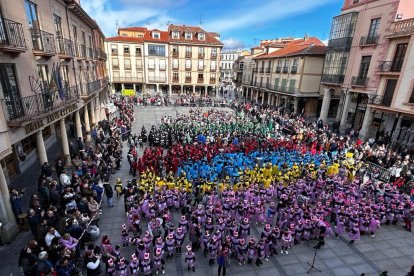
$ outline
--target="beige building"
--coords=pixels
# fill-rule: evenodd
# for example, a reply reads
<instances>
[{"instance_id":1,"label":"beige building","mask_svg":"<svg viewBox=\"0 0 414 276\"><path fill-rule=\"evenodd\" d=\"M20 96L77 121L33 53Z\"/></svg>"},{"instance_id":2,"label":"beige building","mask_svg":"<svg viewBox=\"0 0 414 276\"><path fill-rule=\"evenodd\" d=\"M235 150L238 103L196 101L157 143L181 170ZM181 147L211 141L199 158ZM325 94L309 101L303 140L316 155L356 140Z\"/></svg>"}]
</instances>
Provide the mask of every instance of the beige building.
<instances>
[{"instance_id":1,"label":"beige building","mask_svg":"<svg viewBox=\"0 0 414 276\"><path fill-rule=\"evenodd\" d=\"M1 101L0 118L0 192L0 220L3 225L3 239L8 242L15 233L15 219L10 206L8 181L31 166L38 166L47 161L53 162L56 160L49 160L46 151L54 143L61 144L66 161L69 162L69 147L67 133L67 123L74 122L77 136L90 139L90 129L101 117L101 104L106 102L108 81L104 64L106 57L103 47L104 37L96 23L82 8L77 1L71 0L60 1L56 0L47 1L33 0L2 0L0 4L0 94ZM81 122L83 122L85 132L83 132Z\"/></svg>"},{"instance_id":2,"label":"beige building","mask_svg":"<svg viewBox=\"0 0 414 276\"><path fill-rule=\"evenodd\" d=\"M185 94L212 95L217 90L219 82L219 73L220 55L223 45L218 39L218 35L214 33L209 33L199 27L169 25L168 29L169 39L169 60L171 89L173 93L178 94L184 93Z\"/></svg>"},{"instance_id":3,"label":"beige building","mask_svg":"<svg viewBox=\"0 0 414 276\"><path fill-rule=\"evenodd\" d=\"M244 93L244 97L251 101L272 106L282 107L286 110L292 111L296 113L304 113L304 117L313 117L317 115L318 101L321 97L320 80L323 69L324 57L326 48L320 40L314 37L308 37L306 36L302 39L296 39L286 44L280 49L270 53L265 53L252 58L255 62L255 67L253 70L253 76L250 85L245 85Z\"/></svg>"},{"instance_id":4,"label":"beige building","mask_svg":"<svg viewBox=\"0 0 414 276\"><path fill-rule=\"evenodd\" d=\"M144 67L144 36L147 28L137 27L131 27L129 28L120 28L118 31L118 36L107 38L105 44L105 49L109 57L107 63L113 93L127 89L132 89L138 92L143 92L145 80Z\"/></svg>"}]
</instances>

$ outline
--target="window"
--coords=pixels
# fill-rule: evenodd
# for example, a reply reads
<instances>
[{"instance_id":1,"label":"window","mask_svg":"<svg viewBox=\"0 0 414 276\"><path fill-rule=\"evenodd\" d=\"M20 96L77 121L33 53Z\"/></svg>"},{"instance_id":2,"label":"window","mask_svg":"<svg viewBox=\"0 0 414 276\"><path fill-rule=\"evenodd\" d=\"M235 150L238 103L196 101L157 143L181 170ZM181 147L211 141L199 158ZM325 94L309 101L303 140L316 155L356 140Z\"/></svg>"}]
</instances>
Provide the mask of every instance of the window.
<instances>
[{"instance_id":1,"label":"window","mask_svg":"<svg viewBox=\"0 0 414 276\"><path fill-rule=\"evenodd\" d=\"M186 78L185 81L187 82L191 82L191 72L186 72L185 77Z\"/></svg>"},{"instance_id":2,"label":"window","mask_svg":"<svg viewBox=\"0 0 414 276\"><path fill-rule=\"evenodd\" d=\"M142 52L141 47L136 47L136 56L142 56Z\"/></svg>"},{"instance_id":3,"label":"window","mask_svg":"<svg viewBox=\"0 0 414 276\"><path fill-rule=\"evenodd\" d=\"M275 88L277 88L279 84L279 78L275 78L274 84L275 86Z\"/></svg>"},{"instance_id":4,"label":"window","mask_svg":"<svg viewBox=\"0 0 414 276\"><path fill-rule=\"evenodd\" d=\"M210 79L213 80L217 79L216 78L216 74L215 73L211 73L210 75Z\"/></svg>"},{"instance_id":5,"label":"window","mask_svg":"<svg viewBox=\"0 0 414 276\"><path fill-rule=\"evenodd\" d=\"M15 68L13 64L0 64L0 91L4 98L4 102L10 119L15 119L20 117L24 115L24 111L22 102L20 96L19 88L17 82L17 77L15 72Z\"/></svg>"},{"instance_id":6,"label":"window","mask_svg":"<svg viewBox=\"0 0 414 276\"><path fill-rule=\"evenodd\" d=\"M57 38L63 37L62 36L62 32L61 21L61 17L57 16L58 15L53 14L54 22L55 29Z\"/></svg>"},{"instance_id":7,"label":"window","mask_svg":"<svg viewBox=\"0 0 414 276\"><path fill-rule=\"evenodd\" d=\"M204 61L202 60L198 60L198 70L204 70Z\"/></svg>"},{"instance_id":8,"label":"window","mask_svg":"<svg viewBox=\"0 0 414 276\"><path fill-rule=\"evenodd\" d=\"M358 75L359 80L360 79L365 79L367 77L370 64L371 58L371 56L363 56L361 60L361 63Z\"/></svg>"},{"instance_id":9,"label":"window","mask_svg":"<svg viewBox=\"0 0 414 276\"><path fill-rule=\"evenodd\" d=\"M69 85L70 81L68 71L69 73L68 65L65 65L61 63L60 66L60 72L62 79L64 85L67 86Z\"/></svg>"},{"instance_id":10,"label":"window","mask_svg":"<svg viewBox=\"0 0 414 276\"><path fill-rule=\"evenodd\" d=\"M178 69L179 67L179 60L177 59L173 59L172 66L173 69Z\"/></svg>"},{"instance_id":11,"label":"window","mask_svg":"<svg viewBox=\"0 0 414 276\"><path fill-rule=\"evenodd\" d=\"M177 45L173 45L172 48L172 55L174 56L178 56L179 50L178 51L178 46Z\"/></svg>"},{"instance_id":12,"label":"window","mask_svg":"<svg viewBox=\"0 0 414 276\"><path fill-rule=\"evenodd\" d=\"M131 60L129 58L125 58L124 61L124 69L127 70L131 70Z\"/></svg>"},{"instance_id":13,"label":"window","mask_svg":"<svg viewBox=\"0 0 414 276\"><path fill-rule=\"evenodd\" d=\"M198 33L198 40L205 40L205 35L202 31L201 33Z\"/></svg>"},{"instance_id":14,"label":"window","mask_svg":"<svg viewBox=\"0 0 414 276\"><path fill-rule=\"evenodd\" d=\"M326 55L323 74L323 80L328 82L341 83L343 82L346 68L349 55L349 52L341 52L331 51L333 52L328 52Z\"/></svg>"},{"instance_id":15,"label":"window","mask_svg":"<svg viewBox=\"0 0 414 276\"><path fill-rule=\"evenodd\" d=\"M165 56L165 45L148 45L148 52L150 56Z\"/></svg>"},{"instance_id":16,"label":"window","mask_svg":"<svg viewBox=\"0 0 414 276\"><path fill-rule=\"evenodd\" d=\"M118 58L112 58L112 66L113 70L118 70L119 68L119 62Z\"/></svg>"},{"instance_id":17,"label":"window","mask_svg":"<svg viewBox=\"0 0 414 276\"><path fill-rule=\"evenodd\" d=\"M192 47L190 46L186 46L186 57L191 57L192 53Z\"/></svg>"},{"instance_id":18,"label":"window","mask_svg":"<svg viewBox=\"0 0 414 276\"><path fill-rule=\"evenodd\" d=\"M111 44L111 55L118 55L118 46L115 44Z\"/></svg>"},{"instance_id":19,"label":"window","mask_svg":"<svg viewBox=\"0 0 414 276\"><path fill-rule=\"evenodd\" d=\"M368 34L369 37L373 37L377 35L378 33L380 22L380 18L374 18L376 19L372 19L371 22Z\"/></svg>"},{"instance_id":20,"label":"window","mask_svg":"<svg viewBox=\"0 0 414 276\"><path fill-rule=\"evenodd\" d=\"M164 70L162 71L166 70L166 64L165 60L159 60L159 70Z\"/></svg>"},{"instance_id":21,"label":"window","mask_svg":"<svg viewBox=\"0 0 414 276\"><path fill-rule=\"evenodd\" d=\"M123 48L124 54L125 56L129 56L130 54L130 50L129 46L124 45Z\"/></svg>"},{"instance_id":22,"label":"window","mask_svg":"<svg viewBox=\"0 0 414 276\"><path fill-rule=\"evenodd\" d=\"M156 39L160 39L160 33L158 32L153 32L152 35L153 38Z\"/></svg>"},{"instance_id":23,"label":"window","mask_svg":"<svg viewBox=\"0 0 414 276\"><path fill-rule=\"evenodd\" d=\"M48 69L47 65L42 64L38 64L37 67L38 71L38 75L39 79L41 82L43 93L46 93L49 87L49 82Z\"/></svg>"},{"instance_id":24,"label":"window","mask_svg":"<svg viewBox=\"0 0 414 276\"><path fill-rule=\"evenodd\" d=\"M342 48L342 47L346 48L351 46L355 30L358 14L358 12L351 12L334 17L332 22L329 40L328 45L330 47L337 47Z\"/></svg>"},{"instance_id":25,"label":"window","mask_svg":"<svg viewBox=\"0 0 414 276\"><path fill-rule=\"evenodd\" d=\"M192 33L190 32L185 32L185 39L187 40L191 40L192 38Z\"/></svg>"},{"instance_id":26,"label":"window","mask_svg":"<svg viewBox=\"0 0 414 276\"><path fill-rule=\"evenodd\" d=\"M215 70L216 70L216 61L211 61L210 66L212 71Z\"/></svg>"},{"instance_id":27,"label":"window","mask_svg":"<svg viewBox=\"0 0 414 276\"><path fill-rule=\"evenodd\" d=\"M137 70L142 70L142 60L141 59L137 59L136 62L136 66Z\"/></svg>"},{"instance_id":28,"label":"window","mask_svg":"<svg viewBox=\"0 0 414 276\"><path fill-rule=\"evenodd\" d=\"M172 34L172 38L175 39L179 39L180 37L179 31L173 31Z\"/></svg>"},{"instance_id":29,"label":"window","mask_svg":"<svg viewBox=\"0 0 414 276\"><path fill-rule=\"evenodd\" d=\"M37 12L37 5L30 1L26 0L25 2L25 6L26 14L29 26L30 29L34 29L36 30L40 29L38 17Z\"/></svg>"},{"instance_id":30,"label":"window","mask_svg":"<svg viewBox=\"0 0 414 276\"><path fill-rule=\"evenodd\" d=\"M188 60L188 58L185 62L185 68L187 69L191 69L192 65L191 67L191 60Z\"/></svg>"},{"instance_id":31,"label":"window","mask_svg":"<svg viewBox=\"0 0 414 276\"><path fill-rule=\"evenodd\" d=\"M154 59L149 59L148 62L148 69L150 70L154 70L155 68L155 63Z\"/></svg>"},{"instance_id":32,"label":"window","mask_svg":"<svg viewBox=\"0 0 414 276\"><path fill-rule=\"evenodd\" d=\"M216 56L217 58L217 48L212 48L211 51L211 57L215 58Z\"/></svg>"},{"instance_id":33,"label":"window","mask_svg":"<svg viewBox=\"0 0 414 276\"><path fill-rule=\"evenodd\" d=\"M178 81L179 79L179 73L177 72L173 72L173 81Z\"/></svg>"},{"instance_id":34,"label":"window","mask_svg":"<svg viewBox=\"0 0 414 276\"><path fill-rule=\"evenodd\" d=\"M409 103L414 103L414 87L413 87L411 95L409 99Z\"/></svg>"},{"instance_id":35,"label":"window","mask_svg":"<svg viewBox=\"0 0 414 276\"><path fill-rule=\"evenodd\" d=\"M203 80L203 73L198 73L198 80Z\"/></svg>"},{"instance_id":36,"label":"window","mask_svg":"<svg viewBox=\"0 0 414 276\"><path fill-rule=\"evenodd\" d=\"M289 92L293 92L295 91L295 87L296 81L295 79L291 79L289 85Z\"/></svg>"},{"instance_id":37,"label":"window","mask_svg":"<svg viewBox=\"0 0 414 276\"><path fill-rule=\"evenodd\" d=\"M391 71L397 72L401 71L401 70L404 60L408 45L408 43L400 43L402 44L397 44L396 49L394 56L394 59L393 59Z\"/></svg>"}]
</instances>

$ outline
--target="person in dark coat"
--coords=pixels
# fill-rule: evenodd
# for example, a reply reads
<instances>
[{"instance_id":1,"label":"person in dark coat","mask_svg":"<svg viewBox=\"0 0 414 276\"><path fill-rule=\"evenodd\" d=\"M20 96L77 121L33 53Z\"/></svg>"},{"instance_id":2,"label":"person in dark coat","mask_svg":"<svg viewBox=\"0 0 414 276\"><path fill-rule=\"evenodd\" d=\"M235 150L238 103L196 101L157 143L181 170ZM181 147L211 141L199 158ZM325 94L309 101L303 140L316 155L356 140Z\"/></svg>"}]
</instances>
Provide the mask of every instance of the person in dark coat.
<instances>
[{"instance_id":1,"label":"person in dark coat","mask_svg":"<svg viewBox=\"0 0 414 276\"><path fill-rule=\"evenodd\" d=\"M112 187L108 181L105 181L104 185L103 185L106 197L107 197L107 204L109 208L114 207L113 202L112 204L113 194L114 192Z\"/></svg>"},{"instance_id":2,"label":"person in dark coat","mask_svg":"<svg viewBox=\"0 0 414 276\"><path fill-rule=\"evenodd\" d=\"M48 162L45 162L42 166L41 170L41 174L46 176L47 177L51 177L52 175L52 169Z\"/></svg>"}]
</instances>

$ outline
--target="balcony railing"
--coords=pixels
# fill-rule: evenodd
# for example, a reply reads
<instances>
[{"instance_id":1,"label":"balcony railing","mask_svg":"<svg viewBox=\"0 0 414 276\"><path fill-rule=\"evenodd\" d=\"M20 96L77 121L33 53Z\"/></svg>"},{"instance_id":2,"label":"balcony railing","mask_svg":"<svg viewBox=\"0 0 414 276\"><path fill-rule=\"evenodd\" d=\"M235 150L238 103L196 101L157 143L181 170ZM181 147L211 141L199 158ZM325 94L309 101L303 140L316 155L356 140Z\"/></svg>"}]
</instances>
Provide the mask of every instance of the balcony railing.
<instances>
[{"instance_id":1,"label":"balcony railing","mask_svg":"<svg viewBox=\"0 0 414 276\"><path fill-rule=\"evenodd\" d=\"M396 73L401 71L403 61L380 61L377 70L380 72L396 72Z\"/></svg>"},{"instance_id":2,"label":"balcony railing","mask_svg":"<svg viewBox=\"0 0 414 276\"><path fill-rule=\"evenodd\" d=\"M198 71L204 71L205 67L206 66L198 66L197 69L198 67Z\"/></svg>"},{"instance_id":3,"label":"balcony railing","mask_svg":"<svg viewBox=\"0 0 414 276\"><path fill-rule=\"evenodd\" d=\"M107 60L107 55L104 50L99 48L98 50L99 52L99 59L103 60Z\"/></svg>"},{"instance_id":4,"label":"balcony railing","mask_svg":"<svg viewBox=\"0 0 414 276\"><path fill-rule=\"evenodd\" d=\"M374 45L378 44L379 36L379 34L377 34L373 35L361 36L360 41L360 46Z\"/></svg>"},{"instance_id":5,"label":"balcony railing","mask_svg":"<svg viewBox=\"0 0 414 276\"><path fill-rule=\"evenodd\" d=\"M141 77L113 77L113 82L120 83L141 83L143 82L143 78Z\"/></svg>"},{"instance_id":6,"label":"balcony railing","mask_svg":"<svg viewBox=\"0 0 414 276\"><path fill-rule=\"evenodd\" d=\"M149 77L149 82L156 83L165 83L167 81L166 78L154 77Z\"/></svg>"},{"instance_id":7,"label":"balcony railing","mask_svg":"<svg viewBox=\"0 0 414 276\"><path fill-rule=\"evenodd\" d=\"M165 66L163 67L160 66L159 69L161 71L166 71L166 67Z\"/></svg>"},{"instance_id":8,"label":"balcony railing","mask_svg":"<svg viewBox=\"0 0 414 276\"><path fill-rule=\"evenodd\" d=\"M99 59L99 51L96 49L94 49L93 52L94 57L92 57L96 60Z\"/></svg>"},{"instance_id":9,"label":"balcony railing","mask_svg":"<svg viewBox=\"0 0 414 276\"><path fill-rule=\"evenodd\" d=\"M93 49L89 47L86 48L87 54L87 58L92 60L94 58L93 53Z\"/></svg>"},{"instance_id":10,"label":"balcony railing","mask_svg":"<svg viewBox=\"0 0 414 276\"><path fill-rule=\"evenodd\" d=\"M79 44L78 46L79 51L78 53L79 57L84 58L86 58L86 46L82 44Z\"/></svg>"},{"instance_id":11,"label":"balcony railing","mask_svg":"<svg viewBox=\"0 0 414 276\"><path fill-rule=\"evenodd\" d=\"M367 85L369 78L365 76L353 76L351 79L351 85L357 86L361 86L363 87L367 86Z\"/></svg>"},{"instance_id":12,"label":"balcony railing","mask_svg":"<svg viewBox=\"0 0 414 276\"><path fill-rule=\"evenodd\" d=\"M274 86L275 90L276 91L288 93L296 93L298 92L296 88L295 87L285 86Z\"/></svg>"},{"instance_id":13,"label":"balcony railing","mask_svg":"<svg viewBox=\"0 0 414 276\"><path fill-rule=\"evenodd\" d=\"M204 59L203 58L205 57L205 53L198 53L198 58Z\"/></svg>"},{"instance_id":14,"label":"balcony railing","mask_svg":"<svg viewBox=\"0 0 414 276\"><path fill-rule=\"evenodd\" d=\"M30 29L30 32L32 40L33 46L33 50L42 52L45 54L49 55L53 55L56 53L56 49L54 35L50 33L43 31L39 29Z\"/></svg>"},{"instance_id":15,"label":"balcony railing","mask_svg":"<svg viewBox=\"0 0 414 276\"><path fill-rule=\"evenodd\" d=\"M186 66L185 69L187 71L191 71L192 69L192 67L190 67Z\"/></svg>"},{"instance_id":16,"label":"balcony railing","mask_svg":"<svg viewBox=\"0 0 414 276\"><path fill-rule=\"evenodd\" d=\"M260 73L264 73L264 68L259 68L258 72Z\"/></svg>"},{"instance_id":17,"label":"balcony railing","mask_svg":"<svg viewBox=\"0 0 414 276\"><path fill-rule=\"evenodd\" d=\"M283 66L282 73L286 74L287 73L289 72L289 67L287 66Z\"/></svg>"},{"instance_id":18,"label":"balcony railing","mask_svg":"<svg viewBox=\"0 0 414 276\"><path fill-rule=\"evenodd\" d=\"M60 91L56 89L51 90L44 88L41 89L45 92L30 96L11 99L3 99L3 103L8 115L8 121L13 123L29 121L45 116L51 111L56 110L73 102L78 99L78 89L75 85L71 87L63 87Z\"/></svg>"},{"instance_id":19,"label":"balcony railing","mask_svg":"<svg viewBox=\"0 0 414 276\"><path fill-rule=\"evenodd\" d=\"M177 65L172 65L172 69L177 70L179 69L179 65L175 64Z\"/></svg>"},{"instance_id":20,"label":"balcony railing","mask_svg":"<svg viewBox=\"0 0 414 276\"><path fill-rule=\"evenodd\" d=\"M112 56L118 56L118 50L112 50L111 53Z\"/></svg>"},{"instance_id":21,"label":"balcony railing","mask_svg":"<svg viewBox=\"0 0 414 276\"><path fill-rule=\"evenodd\" d=\"M192 52L186 52L185 55L186 58L191 58L192 56Z\"/></svg>"},{"instance_id":22,"label":"balcony railing","mask_svg":"<svg viewBox=\"0 0 414 276\"><path fill-rule=\"evenodd\" d=\"M114 70L119 70L119 65L114 65L113 63L112 68Z\"/></svg>"},{"instance_id":23,"label":"balcony railing","mask_svg":"<svg viewBox=\"0 0 414 276\"><path fill-rule=\"evenodd\" d=\"M210 58L212 59L216 59L217 58L217 54L211 54Z\"/></svg>"},{"instance_id":24,"label":"balcony railing","mask_svg":"<svg viewBox=\"0 0 414 276\"><path fill-rule=\"evenodd\" d=\"M185 79L185 83L191 83L191 78L186 77Z\"/></svg>"},{"instance_id":25,"label":"balcony railing","mask_svg":"<svg viewBox=\"0 0 414 276\"><path fill-rule=\"evenodd\" d=\"M178 83L179 82L179 78L173 78L172 81L174 83Z\"/></svg>"},{"instance_id":26,"label":"balcony railing","mask_svg":"<svg viewBox=\"0 0 414 276\"><path fill-rule=\"evenodd\" d=\"M294 65L291 67L291 69L290 73L292 74L296 74L297 72L298 66Z\"/></svg>"},{"instance_id":27,"label":"balcony railing","mask_svg":"<svg viewBox=\"0 0 414 276\"><path fill-rule=\"evenodd\" d=\"M213 72L214 72L218 69L216 67L212 68L213 67L210 67L210 71Z\"/></svg>"},{"instance_id":28,"label":"balcony railing","mask_svg":"<svg viewBox=\"0 0 414 276\"><path fill-rule=\"evenodd\" d=\"M275 72L276 73L281 73L281 69L282 67L281 66L277 66Z\"/></svg>"},{"instance_id":29,"label":"balcony railing","mask_svg":"<svg viewBox=\"0 0 414 276\"><path fill-rule=\"evenodd\" d=\"M324 74L323 74L321 78L321 82L327 83L338 84L342 84L344 81L344 77L346 76L342 75Z\"/></svg>"},{"instance_id":30,"label":"balcony railing","mask_svg":"<svg viewBox=\"0 0 414 276\"><path fill-rule=\"evenodd\" d=\"M214 78L210 78L210 84L212 84L216 83L216 79Z\"/></svg>"},{"instance_id":31,"label":"balcony railing","mask_svg":"<svg viewBox=\"0 0 414 276\"><path fill-rule=\"evenodd\" d=\"M140 71L142 71L143 68L142 65L136 65L136 69Z\"/></svg>"},{"instance_id":32,"label":"balcony railing","mask_svg":"<svg viewBox=\"0 0 414 276\"><path fill-rule=\"evenodd\" d=\"M198 78L197 81L197 83L203 83L204 81L204 79L202 78Z\"/></svg>"},{"instance_id":33,"label":"balcony railing","mask_svg":"<svg viewBox=\"0 0 414 276\"><path fill-rule=\"evenodd\" d=\"M392 97L384 98L384 95L376 95L375 98L374 96L370 102L371 104L385 106L391 106L392 101Z\"/></svg>"},{"instance_id":34,"label":"balcony railing","mask_svg":"<svg viewBox=\"0 0 414 276\"><path fill-rule=\"evenodd\" d=\"M24 35L23 31L22 24L4 18L1 20L0 18L0 48L6 47L12 49L23 51L25 50L26 46Z\"/></svg>"},{"instance_id":35,"label":"balcony railing","mask_svg":"<svg viewBox=\"0 0 414 276\"><path fill-rule=\"evenodd\" d=\"M401 20L394 23L394 31L398 32L405 31L414 31L414 18L409 18L411 19Z\"/></svg>"},{"instance_id":36,"label":"balcony railing","mask_svg":"<svg viewBox=\"0 0 414 276\"><path fill-rule=\"evenodd\" d=\"M131 65L124 65L124 69L127 70L131 70Z\"/></svg>"},{"instance_id":37,"label":"balcony railing","mask_svg":"<svg viewBox=\"0 0 414 276\"><path fill-rule=\"evenodd\" d=\"M148 66L148 70L155 70L155 65L151 65L153 66Z\"/></svg>"},{"instance_id":38,"label":"balcony railing","mask_svg":"<svg viewBox=\"0 0 414 276\"><path fill-rule=\"evenodd\" d=\"M99 79L97 80L91 81L82 85L82 86L81 96L89 96L94 93L101 89L102 85L101 80Z\"/></svg>"},{"instance_id":39,"label":"balcony railing","mask_svg":"<svg viewBox=\"0 0 414 276\"><path fill-rule=\"evenodd\" d=\"M63 38L64 37L58 37L57 40L57 46L58 54L61 55L68 57L74 57L74 52L73 43L71 40Z\"/></svg>"},{"instance_id":40,"label":"balcony railing","mask_svg":"<svg viewBox=\"0 0 414 276\"><path fill-rule=\"evenodd\" d=\"M265 69L265 73L270 73L271 72L271 68L269 67Z\"/></svg>"}]
</instances>

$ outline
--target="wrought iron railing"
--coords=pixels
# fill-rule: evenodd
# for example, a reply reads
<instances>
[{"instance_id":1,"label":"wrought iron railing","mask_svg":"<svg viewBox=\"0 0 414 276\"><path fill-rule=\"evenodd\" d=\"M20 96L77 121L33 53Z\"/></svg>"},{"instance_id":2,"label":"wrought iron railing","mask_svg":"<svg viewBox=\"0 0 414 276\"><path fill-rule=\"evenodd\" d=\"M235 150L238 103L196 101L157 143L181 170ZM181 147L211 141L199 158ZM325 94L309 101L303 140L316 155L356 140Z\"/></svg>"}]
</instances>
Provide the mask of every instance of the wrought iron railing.
<instances>
[{"instance_id":1,"label":"wrought iron railing","mask_svg":"<svg viewBox=\"0 0 414 276\"><path fill-rule=\"evenodd\" d=\"M264 68L259 68L259 72L258 70L259 73L264 73Z\"/></svg>"},{"instance_id":2,"label":"wrought iron railing","mask_svg":"<svg viewBox=\"0 0 414 276\"><path fill-rule=\"evenodd\" d=\"M74 57L74 52L73 43L71 40L63 38L64 37L57 37L57 50L59 54L62 54L70 57Z\"/></svg>"},{"instance_id":3,"label":"wrought iron railing","mask_svg":"<svg viewBox=\"0 0 414 276\"><path fill-rule=\"evenodd\" d=\"M9 122L19 122L28 121L47 115L48 112L56 110L77 100L78 98L78 89L75 85L70 87L66 86L60 90L43 88L43 92L31 96L15 98L7 98L3 99L3 103L7 112Z\"/></svg>"},{"instance_id":4,"label":"wrought iron railing","mask_svg":"<svg viewBox=\"0 0 414 276\"><path fill-rule=\"evenodd\" d=\"M289 67L287 66L283 66L282 71L282 73L286 73L285 74L289 72Z\"/></svg>"},{"instance_id":5,"label":"wrought iron railing","mask_svg":"<svg viewBox=\"0 0 414 276\"><path fill-rule=\"evenodd\" d=\"M33 45L33 49L37 51L40 51L51 54L55 54L56 53L56 49L54 35L50 33L43 31L39 29L30 29L31 36Z\"/></svg>"},{"instance_id":6,"label":"wrought iron railing","mask_svg":"<svg viewBox=\"0 0 414 276\"><path fill-rule=\"evenodd\" d=\"M79 57L85 58L87 57L86 54L86 46L82 44L77 45L79 46Z\"/></svg>"},{"instance_id":7,"label":"wrought iron railing","mask_svg":"<svg viewBox=\"0 0 414 276\"><path fill-rule=\"evenodd\" d=\"M23 31L22 24L19 23L14 21L3 18L4 19L0 19L0 46L4 46L16 48L22 48L22 49L26 48L26 45Z\"/></svg>"},{"instance_id":8,"label":"wrought iron railing","mask_svg":"<svg viewBox=\"0 0 414 276\"><path fill-rule=\"evenodd\" d=\"M360 40L360 44L361 46L370 45L374 45L378 44L379 36L379 34L375 34L373 35L361 36Z\"/></svg>"},{"instance_id":9,"label":"wrought iron railing","mask_svg":"<svg viewBox=\"0 0 414 276\"><path fill-rule=\"evenodd\" d=\"M113 77L113 82L130 82L132 83L143 82L143 78L141 77Z\"/></svg>"},{"instance_id":10,"label":"wrought iron railing","mask_svg":"<svg viewBox=\"0 0 414 276\"><path fill-rule=\"evenodd\" d=\"M344 77L346 76L342 75L328 74L323 74L321 78L321 82L327 83L342 84L344 81Z\"/></svg>"},{"instance_id":11,"label":"wrought iron railing","mask_svg":"<svg viewBox=\"0 0 414 276\"><path fill-rule=\"evenodd\" d=\"M290 73L292 74L296 74L298 69L298 66L294 65L291 67L291 69Z\"/></svg>"},{"instance_id":12,"label":"wrought iron railing","mask_svg":"<svg viewBox=\"0 0 414 276\"><path fill-rule=\"evenodd\" d=\"M351 79L351 85L359 86L363 86L363 87L367 86L367 85L369 78L365 76L353 76Z\"/></svg>"},{"instance_id":13,"label":"wrought iron railing","mask_svg":"<svg viewBox=\"0 0 414 276\"><path fill-rule=\"evenodd\" d=\"M265 73L270 73L271 69L270 67L266 68L265 69Z\"/></svg>"},{"instance_id":14,"label":"wrought iron railing","mask_svg":"<svg viewBox=\"0 0 414 276\"><path fill-rule=\"evenodd\" d=\"M281 73L282 66L281 68L281 66L277 66L275 72L276 73Z\"/></svg>"},{"instance_id":15,"label":"wrought iron railing","mask_svg":"<svg viewBox=\"0 0 414 276\"><path fill-rule=\"evenodd\" d=\"M93 49L89 47L87 47L87 58L89 59L93 59L94 57L93 53Z\"/></svg>"},{"instance_id":16,"label":"wrought iron railing","mask_svg":"<svg viewBox=\"0 0 414 276\"><path fill-rule=\"evenodd\" d=\"M402 67L403 61L380 61L378 66L377 70L381 72L400 72Z\"/></svg>"}]
</instances>

